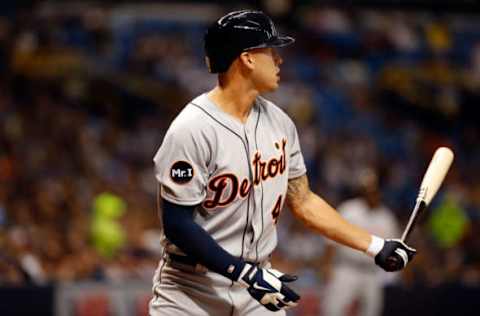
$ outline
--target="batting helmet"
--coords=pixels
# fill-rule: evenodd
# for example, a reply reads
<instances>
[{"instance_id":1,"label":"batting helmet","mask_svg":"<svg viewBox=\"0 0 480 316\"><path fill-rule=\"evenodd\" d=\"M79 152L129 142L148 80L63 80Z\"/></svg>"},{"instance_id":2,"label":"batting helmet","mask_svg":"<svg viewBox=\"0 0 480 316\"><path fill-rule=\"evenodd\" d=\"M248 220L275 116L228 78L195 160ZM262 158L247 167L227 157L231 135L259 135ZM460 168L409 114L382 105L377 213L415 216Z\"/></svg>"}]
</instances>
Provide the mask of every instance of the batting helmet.
<instances>
[{"instance_id":1,"label":"batting helmet","mask_svg":"<svg viewBox=\"0 0 480 316\"><path fill-rule=\"evenodd\" d=\"M207 65L211 73L221 73L227 71L234 59L239 56L242 52L255 48L276 47L282 47L290 44L295 41L293 37L279 35L272 20L267 15L260 11L244 10L231 12L222 17L208 28L204 38L205 52Z\"/></svg>"}]
</instances>

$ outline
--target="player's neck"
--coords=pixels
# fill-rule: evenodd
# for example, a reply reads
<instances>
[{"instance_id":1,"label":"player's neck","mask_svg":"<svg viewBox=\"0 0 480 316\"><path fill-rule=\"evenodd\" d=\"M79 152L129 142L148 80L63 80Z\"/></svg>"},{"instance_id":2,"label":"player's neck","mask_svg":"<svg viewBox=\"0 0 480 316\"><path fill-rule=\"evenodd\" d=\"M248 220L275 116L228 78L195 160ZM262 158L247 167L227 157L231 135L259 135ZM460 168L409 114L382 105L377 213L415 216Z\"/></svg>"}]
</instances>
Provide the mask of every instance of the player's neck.
<instances>
[{"instance_id":1,"label":"player's neck","mask_svg":"<svg viewBox=\"0 0 480 316\"><path fill-rule=\"evenodd\" d=\"M256 90L250 89L245 85L242 85L240 81L238 84L222 86L218 85L208 93L208 97L225 112L238 119L240 122L245 123L253 106L258 93Z\"/></svg>"}]
</instances>

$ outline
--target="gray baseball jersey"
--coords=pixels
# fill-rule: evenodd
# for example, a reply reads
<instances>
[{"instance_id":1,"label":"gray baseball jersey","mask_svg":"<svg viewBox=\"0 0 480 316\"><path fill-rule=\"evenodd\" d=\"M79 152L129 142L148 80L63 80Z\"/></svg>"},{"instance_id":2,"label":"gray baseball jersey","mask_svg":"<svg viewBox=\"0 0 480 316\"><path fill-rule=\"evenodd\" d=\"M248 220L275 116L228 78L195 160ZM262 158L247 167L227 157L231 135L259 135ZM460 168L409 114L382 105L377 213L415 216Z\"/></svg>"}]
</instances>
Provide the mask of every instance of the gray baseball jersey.
<instances>
[{"instance_id":1,"label":"gray baseball jersey","mask_svg":"<svg viewBox=\"0 0 480 316\"><path fill-rule=\"evenodd\" d=\"M271 102L261 97L257 98L245 124L224 112L208 98L207 94L202 94L190 102L175 119L168 130L161 146L154 158L156 178L160 184L162 198L179 205L198 205L193 220L207 231L219 245L231 254L250 261L261 262L267 259L277 244L276 223L285 200L288 180L305 174L306 170L295 125L283 111ZM169 251L179 251L163 236L162 241Z\"/></svg>"}]
</instances>

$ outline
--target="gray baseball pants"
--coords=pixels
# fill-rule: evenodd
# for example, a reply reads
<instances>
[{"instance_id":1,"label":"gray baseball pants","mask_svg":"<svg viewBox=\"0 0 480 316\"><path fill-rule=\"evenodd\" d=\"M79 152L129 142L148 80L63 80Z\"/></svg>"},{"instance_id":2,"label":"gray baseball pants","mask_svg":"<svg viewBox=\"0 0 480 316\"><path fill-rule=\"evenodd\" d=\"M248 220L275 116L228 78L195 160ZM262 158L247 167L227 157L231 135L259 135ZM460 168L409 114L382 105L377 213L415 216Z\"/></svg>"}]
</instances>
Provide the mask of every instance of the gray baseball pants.
<instances>
[{"instance_id":1,"label":"gray baseball pants","mask_svg":"<svg viewBox=\"0 0 480 316\"><path fill-rule=\"evenodd\" d=\"M154 276L153 283L153 297L149 304L149 316L255 316L286 316L285 311L272 312L268 310L254 299L250 295L244 287L234 283L223 276L209 271L205 272L197 272L192 268L179 268L167 260L162 260Z\"/></svg>"}]
</instances>

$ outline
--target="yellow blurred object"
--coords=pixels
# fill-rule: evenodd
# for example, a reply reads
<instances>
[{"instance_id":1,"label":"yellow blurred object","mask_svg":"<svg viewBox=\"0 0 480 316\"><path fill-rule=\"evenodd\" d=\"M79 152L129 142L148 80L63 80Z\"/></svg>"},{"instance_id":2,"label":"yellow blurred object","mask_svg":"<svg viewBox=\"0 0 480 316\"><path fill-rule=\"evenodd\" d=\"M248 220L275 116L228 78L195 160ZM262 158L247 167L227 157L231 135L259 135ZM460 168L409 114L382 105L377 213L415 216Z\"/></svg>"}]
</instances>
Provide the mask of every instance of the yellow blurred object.
<instances>
[{"instance_id":1,"label":"yellow blurred object","mask_svg":"<svg viewBox=\"0 0 480 316\"><path fill-rule=\"evenodd\" d=\"M432 235L439 245L444 248L450 248L456 245L464 235L467 230L469 224L469 220L464 210L454 197L447 195L442 201L440 205L432 213L428 222L428 227Z\"/></svg>"},{"instance_id":2,"label":"yellow blurred object","mask_svg":"<svg viewBox=\"0 0 480 316\"><path fill-rule=\"evenodd\" d=\"M447 50L451 48L452 42L451 37L446 27L442 25L437 23L433 23L426 27L426 37L430 47L435 51L440 52Z\"/></svg>"},{"instance_id":3,"label":"yellow blurred object","mask_svg":"<svg viewBox=\"0 0 480 316\"><path fill-rule=\"evenodd\" d=\"M122 198L110 193L102 193L94 199L93 208L93 216L91 230L91 234L93 245L100 255L109 258L113 257L124 245L126 241L126 235L124 227L118 221L125 212L126 210L126 203Z\"/></svg>"},{"instance_id":4,"label":"yellow blurred object","mask_svg":"<svg viewBox=\"0 0 480 316\"><path fill-rule=\"evenodd\" d=\"M84 72L86 67L86 60L79 52L74 49L60 46L46 47L39 44L38 36L31 31L20 34L13 49L11 64L12 69L16 72L25 75L30 78L34 78L38 79L43 78L56 78L76 72Z\"/></svg>"}]
</instances>

